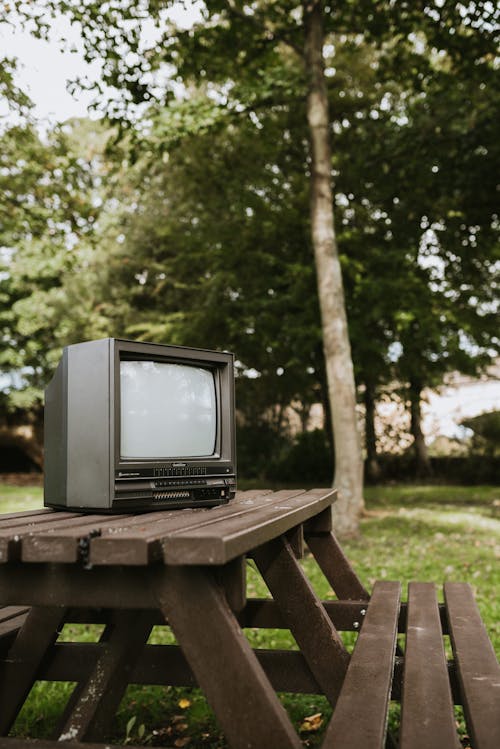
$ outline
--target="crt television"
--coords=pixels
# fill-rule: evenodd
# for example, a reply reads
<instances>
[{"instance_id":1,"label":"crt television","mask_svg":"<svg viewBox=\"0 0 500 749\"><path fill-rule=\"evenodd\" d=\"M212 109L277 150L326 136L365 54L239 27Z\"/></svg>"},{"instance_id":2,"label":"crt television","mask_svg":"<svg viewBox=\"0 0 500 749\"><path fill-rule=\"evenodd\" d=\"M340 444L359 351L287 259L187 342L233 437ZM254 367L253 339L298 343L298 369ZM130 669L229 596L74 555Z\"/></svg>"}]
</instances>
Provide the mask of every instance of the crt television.
<instances>
[{"instance_id":1,"label":"crt television","mask_svg":"<svg viewBox=\"0 0 500 749\"><path fill-rule=\"evenodd\" d=\"M121 512L224 504L234 496L236 487L235 450L234 369L231 353L108 338L71 345L65 348L56 371L45 392L45 458L44 501L46 506L91 512Z\"/></svg>"}]
</instances>

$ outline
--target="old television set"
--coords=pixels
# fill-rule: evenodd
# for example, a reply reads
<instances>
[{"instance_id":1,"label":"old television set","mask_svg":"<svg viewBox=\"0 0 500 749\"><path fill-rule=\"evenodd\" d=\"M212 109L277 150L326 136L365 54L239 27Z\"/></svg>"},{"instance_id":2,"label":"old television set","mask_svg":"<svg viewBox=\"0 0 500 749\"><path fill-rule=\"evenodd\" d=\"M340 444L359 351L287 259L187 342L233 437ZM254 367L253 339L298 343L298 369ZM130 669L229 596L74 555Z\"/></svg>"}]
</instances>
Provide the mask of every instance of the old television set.
<instances>
[{"instance_id":1,"label":"old television set","mask_svg":"<svg viewBox=\"0 0 500 749\"><path fill-rule=\"evenodd\" d=\"M236 487L235 450L234 369L232 353L109 338L71 345L65 348L56 371L45 392L45 451L44 502L46 506L85 512L123 512L224 504L234 496Z\"/></svg>"}]
</instances>

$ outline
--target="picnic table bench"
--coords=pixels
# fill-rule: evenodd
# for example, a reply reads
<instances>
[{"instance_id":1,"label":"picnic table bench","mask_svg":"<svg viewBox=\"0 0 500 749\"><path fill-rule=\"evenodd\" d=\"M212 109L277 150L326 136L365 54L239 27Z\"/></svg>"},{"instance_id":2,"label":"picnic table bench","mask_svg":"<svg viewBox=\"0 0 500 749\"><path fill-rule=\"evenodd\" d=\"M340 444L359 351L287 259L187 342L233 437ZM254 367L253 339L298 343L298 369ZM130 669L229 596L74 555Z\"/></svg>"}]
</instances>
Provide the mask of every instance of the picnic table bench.
<instances>
[{"instance_id":1,"label":"picnic table bench","mask_svg":"<svg viewBox=\"0 0 500 749\"><path fill-rule=\"evenodd\" d=\"M53 740L35 742L38 749L52 749L64 741L73 749L101 749L128 683L200 686L209 701L231 748L298 749L302 743L276 692L325 694L334 711L324 736L323 748L366 749L397 745L402 749L460 748L453 705L462 705L473 749L500 748L500 669L468 584L445 583L443 603L439 603L433 583L410 583L407 602L402 602L399 582L377 581L370 596L346 558L331 529L332 489L305 490L239 492L235 500L222 507L117 516L90 515L42 510L0 516L0 660L0 747L7 749L26 749L34 743L8 735L35 680L71 681L77 684L61 715ZM246 627L290 629L299 650L253 650L243 632ZM320 601L299 563L306 545L336 594L336 600ZM106 626L99 642L79 643L57 640L65 622L102 622ZM248 598L245 578L246 560L252 558L272 597L264 599ZM152 645L147 642L153 626L169 624L179 645ZM398 743L386 730L390 701L402 703ZM358 632L352 655L344 646L341 631ZM445 638L450 638L453 657L447 660Z\"/></svg>"}]
</instances>

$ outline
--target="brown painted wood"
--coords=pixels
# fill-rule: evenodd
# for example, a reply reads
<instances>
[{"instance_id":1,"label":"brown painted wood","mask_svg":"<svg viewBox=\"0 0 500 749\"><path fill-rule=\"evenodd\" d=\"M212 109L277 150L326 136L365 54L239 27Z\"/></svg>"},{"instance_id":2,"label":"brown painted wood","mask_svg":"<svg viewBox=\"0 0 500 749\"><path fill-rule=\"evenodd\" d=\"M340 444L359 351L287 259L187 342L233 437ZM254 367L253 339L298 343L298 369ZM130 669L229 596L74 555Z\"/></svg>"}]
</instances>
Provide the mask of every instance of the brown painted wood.
<instances>
[{"instance_id":1,"label":"brown painted wood","mask_svg":"<svg viewBox=\"0 0 500 749\"><path fill-rule=\"evenodd\" d=\"M306 533L315 535L320 534L329 534L333 529L332 515L331 508L324 510L308 520L304 524L304 530ZM332 498L332 504L337 501L338 496L338 492L334 490Z\"/></svg>"},{"instance_id":2,"label":"brown painted wood","mask_svg":"<svg viewBox=\"0 0 500 749\"><path fill-rule=\"evenodd\" d=\"M21 541L25 543L24 557L26 561L37 561L72 562L76 560L79 536L88 534L88 530L81 534L77 531L71 532L69 527L87 526L92 523L104 533L118 530L117 526L128 527L149 525L149 530L153 532L159 520L171 518L178 519L180 514L178 510L147 513L136 515L107 516L103 514L87 515L70 511L61 511L45 508L44 509L5 514L0 516L0 563L20 557ZM256 499L262 501L265 496L273 493L269 490L257 490L246 492L238 492L235 500L231 503L231 507L237 504L244 505ZM184 518L187 513L197 514L203 513L203 508L181 511ZM36 533L35 537L26 541L26 534ZM117 518L128 518L127 523L120 522ZM43 532L51 529L47 537L43 537Z\"/></svg>"},{"instance_id":3,"label":"brown painted wood","mask_svg":"<svg viewBox=\"0 0 500 749\"><path fill-rule=\"evenodd\" d=\"M48 651L57 638L59 629L62 625L66 610L61 608L32 608L25 621L0 668L0 735L5 735L13 724L30 690L42 663Z\"/></svg>"},{"instance_id":4,"label":"brown painted wood","mask_svg":"<svg viewBox=\"0 0 500 749\"><path fill-rule=\"evenodd\" d=\"M19 562L14 562L7 565L0 565L0 605L55 606L64 606L80 608L143 609L156 609L156 601L149 587L145 568L109 567L86 569L77 565L28 564Z\"/></svg>"},{"instance_id":5,"label":"brown painted wood","mask_svg":"<svg viewBox=\"0 0 500 749\"><path fill-rule=\"evenodd\" d=\"M61 749L61 744L50 740L35 740L12 737L3 737L1 741L1 749ZM103 743L91 743L71 742L68 746L72 749L123 749L123 745L110 744L109 742ZM127 749L144 749L144 745L140 746L127 744Z\"/></svg>"},{"instance_id":6,"label":"brown painted wood","mask_svg":"<svg viewBox=\"0 0 500 749\"><path fill-rule=\"evenodd\" d=\"M241 613L239 617L242 626L266 628L287 629L287 624L276 602L271 599L253 599L249 598L245 608ZM338 631L358 631L367 610L367 601L353 601L323 600L321 603L327 614Z\"/></svg>"},{"instance_id":7,"label":"brown painted wood","mask_svg":"<svg viewBox=\"0 0 500 749\"><path fill-rule=\"evenodd\" d=\"M331 703L335 704L346 673L349 657L341 639L299 564L286 538L282 536L253 551L252 555L260 572L281 612L284 620L298 644L316 680Z\"/></svg>"},{"instance_id":8,"label":"brown painted wood","mask_svg":"<svg viewBox=\"0 0 500 749\"><path fill-rule=\"evenodd\" d=\"M333 533L311 533L306 530L305 540L317 562L338 598L344 600L355 600L360 599L369 600L369 595L344 553Z\"/></svg>"},{"instance_id":9,"label":"brown painted wood","mask_svg":"<svg viewBox=\"0 0 500 749\"><path fill-rule=\"evenodd\" d=\"M328 490L311 490L303 494L285 498L254 510L249 518L243 515L231 517L218 524L209 524L187 531L166 534L162 540L163 557L166 564L222 564L286 532L331 504L333 493Z\"/></svg>"},{"instance_id":10,"label":"brown painted wood","mask_svg":"<svg viewBox=\"0 0 500 749\"><path fill-rule=\"evenodd\" d=\"M140 516L123 525L122 529L113 529L112 533L105 533L92 541L90 549L90 562L95 565L121 564L134 565L143 565L163 557L163 541L177 534L185 536L198 529L213 526L220 527L220 522L228 522L231 518L240 517L243 524L248 524L258 510L275 505L287 498L303 495L305 490L298 489L272 493L266 492L247 492L238 495L236 499L226 505L207 509L192 509L157 513L153 522L145 524L140 522ZM179 556L164 560L174 564L185 563ZM221 564L231 560L223 559Z\"/></svg>"},{"instance_id":11,"label":"brown painted wood","mask_svg":"<svg viewBox=\"0 0 500 749\"><path fill-rule=\"evenodd\" d=\"M173 645L147 645L141 649L129 679L130 683L146 685L182 686L193 687L197 686L197 681L180 648ZM298 693L322 694L322 690L313 676L302 653L298 651L258 649L253 651L275 691ZM39 677L51 681L84 681L89 679L93 668L103 649L103 643L65 643L56 643L51 651L50 657L39 672Z\"/></svg>"},{"instance_id":12,"label":"brown painted wood","mask_svg":"<svg viewBox=\"0 0 500 749\"><path fill-rule=\"evenodd\" d=\"M117 515L109 517L101 514L94 514L60 519L42 528L33 529L28 535L23 534L21 538L21 556L23 561L30 562L48 562L71 563L79 560L79 543L81 539L88 537L91 532L98 533L107 532L112 528L120 526L131 515Z\"/></svg>"},{"instance_id":13,"label":"brown painted wood","mask_svg":"<svg viewBox=\"0 0 500 749\"><path fill-rule=\"evenodd\" d=\"M324 749L384 749L387 727L387 714L391 691L400 597L400 584L395 582L377 582L374 588L368 611L353 652L342 690L326 733L323 745Z\"/></svg>"},{"instance_id":14,"label":"brown painted wood","mask_svg":"<svg viewBox=\"0 0 500 749\"><path fill-rule=\"evenodd\" d=\"M3 659L11 646L16 636L26 620L29 609L25 607L17 607L11 606L9 607L4 607L0 609L0 659Z\"/></svg>"},{"instance_id":15,"label":"brown painted wood","mask_svg":"<svg viewBox=\"0 0 500 749\"><path fill-rule=\"evenodd\" d=\"M0 561L16 560L21 553L23 561L35 563L50 562L74 563L79 560L79 541L89 539L90 564L113 564L146 565L164 555L165 561L172 563L207 563L203 557L212 555L214 545L230 543L224 528L240 527L239 543L245 545L245 540L252 532L255 536L262 524L282 523L284 532L293 526L286 517L287 510L296 512L301 503L297 501L299 496L306 496L304 507L298 514L296 525L322 508L313 506L317 497L328 507L325 495L332 494L331 490L320 490L316 493L302 490L284 490L273 493L262 491L240 493L232 503L207 510L202 508L184 510L162 511L136 515L108 516L100 514L82 515L75 513L49 511L36 515L29 513L0 523ZM185 559L193 548L199 548L201 543L189 541L190 537L200 534L205 551L200 553L200 559L189 561ZM209 563L224 563L240 554L231 552ZM214 540L210 541L209 528L213 529ZM253 542L265 540L265 535ZM285 506L295 500L295 505ZM180 546L184 549L183 558Z\"/></svg>"},{"instance_id":16,"label":"brown painted wood","mask_svg":"<svg viewBox=\"0 0 500 749\"><path fill-rule=\"evenodd\" d=\"M116 613L106 628L101 649L88 678L76 687L66 708L61 725L57 732L60 741L75 740L95 740L102 739L109 728L129 681L134 666L140 656L152 628L152 621L150 613L133 611Z\"/></svg>"},{"instance_id":17,"label":"brown painted wood","mask_svg":"<svg viewBox=\"0 0 500 749\"><path fill-rule=\"evenodd\" d=\"M5 606L0 608L0 625L5 623L14 618L17 618L19 615L27 613L30 610L26 607L12 606Z\"/></svg>"},{"instance_id":18,"label":"brown painted wood","mask_svg":"<svg viewBox=\"0 0 500 749\"><path fill-rule=\"evenodd\" d=\"M402 702L402 713L400 735L400 749L421 749L423 745L428 749L460 749L461 744L458 738L446 658L435 586L431 583L409 583L408 612Z\"/></svg>"},{"instance_id":19,"label":"brown painted wood","mask_svg":"<svg viewBox=\"0 0 500 749\"><path fill-rule=\"evenodd\" d=\"M37 531L43 528L51 527L54 523L67 519L71 520L79 516L72 513L61 513L51 512L35 514L27 511L25 518L20 515L16 518L9 521L2 521L2 517L0 514L0 563L5 563L13 559L19 559L22 537L28 533Z\"/></svg>"},{"instance_id":20,"label":"brown painted wood","mask_svg":"<svg viewBox=\"0 0 500 749\"><path fill-rule=\"evenodd\" d=\"M0 609L0 640L3 640L19 630L26 618L30 608L24 607L7 606Z\"/></svg>"},{"instance_id":21,"label":"brown painted wood","mask_svg":"<svg viewBox=\"0 0 500 749\"><path fill-rule=\"evenodd\" d=\"M200 568L167 567L155 569L154 582L159 607L170 623L196 678L212 706L229 743L235 749L261 749L266 746L276 749L299 749L301 743L282 705L278 699L248 642L243 636L222 592L209 570Z\"/></svg>"},{"instance_id":22,"label":"brown painted wood","mask_svg":"<svg viewBox=\"0 0 500 749\"><path fill-rule=\"evenodd\" d=\"M467 584L447 582L444 586L445 599L448 616L450 634L468 729L475 749L497 749L500 745L500 667L475 602L471 587Z\"/></svg>"},{"instance_id":23,"label":"brown painted wood","mask_svg":"<svg viewBox=\"0 0 500 749\"><path fill-rule=\"evenodd\" d=\"M234 613L239 613L244 609L247 600L246 595L246 558L241 556L224 565L219 569L217 569L217 578L224 590L229 605Z\"/></svg>"},{"instance_id":24,"label":"brown painted wood","mask_svg":"<svg viewBox=\"0 0 500 749\"><path fill-rule=\"evenodd\" d=\"M244 608L238 613L238 620L242 627L250 627L284 629L288 628L276 603L270 598L250 598L246 600ZM337 631L357 631L367 609L366 601L349 601L325 600L321 602ZM88 608L81 607L69 609L66 620L67 623L94 624L105 624L109 622L113 611L107 607L95 608ZM21 614L30 610L25 606L0 607L0 612L7 610ZM165 623L164 617L158 612L151 611L154 625L160 625ZM401 628L402 613L407 605L403 602L401 606L399 631L404 632L406 628ZM128 588L136 581L136 572L128 582ZM153 603L153 598L147 594L148 602ZM123 592L125 585L125 581L119 589ZM74 578L76 583L84 573L80 573L80 577ZM238 574L244 575L244 571L239 570ZM144 578L139 571L143 583Z\"/></svg>"},{"instance_id":25,"label":"brown painted wood","mask_svg":"<svg viewBox=\"0 0 500 749\"><path fill-rule=\"evenodd\" d=\"M304 557L305 547L303 526L302 524L287 532L286 536L292 550L297 560L298 559L302 559Z\"/></svg>"},{"instance_id":26,"label":"brown painted wood","mask_svg":"<svg viewBox=\"0 0 500 749\"><path fill-rule=\"evenodd\" d=\"M35 510L26 510L9 513L2 513L0 516L0 528L8 527L13 521L15 522L19 517L23 522L24 525L28 517L34 517L44 515L53 514L56 512L48 507Z\"/></svg>"}]
</instances>

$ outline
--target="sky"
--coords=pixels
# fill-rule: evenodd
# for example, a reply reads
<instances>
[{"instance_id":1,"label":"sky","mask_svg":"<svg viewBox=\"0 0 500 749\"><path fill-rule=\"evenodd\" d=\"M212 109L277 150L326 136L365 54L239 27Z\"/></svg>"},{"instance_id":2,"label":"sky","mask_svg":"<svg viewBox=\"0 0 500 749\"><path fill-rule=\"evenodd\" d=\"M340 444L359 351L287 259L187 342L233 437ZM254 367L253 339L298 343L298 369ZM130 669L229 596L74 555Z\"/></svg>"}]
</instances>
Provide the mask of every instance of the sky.
<instances>
[{"instance_id":1,"label":"sky","mask_svg":"<svg viewBox=\"0 0 500 749\"><path fill-rule=\"evenodd\" d=\"M34 116L43 123L52 124L69 118L86 116L92 99L92 94L81 91L76 99L67 90L67 82L83 74L95 81L99 76L99 64L88 65L84 62L81 41L75 28L61 18L56 25L53 41L49 42L35 38L18 28L14 28L0 23L0 47L2 55L19 58L16 82L21 89L27 93L35 104ZM55 40L59 34L66 36L75 51L61 51L60 46Z\"/></svg>"},{"instance_id":2,"label":"sky","mask_svg":"<svg viewBox=\"0 0 500 749\"><path fill-rule=\"evenodd\" d=\"M74 96L67 91L68 82L83 76L94 82L100 78L100 63L87 64L84 59L82 42L77 25L71 25L63 16L51 21L51 41L46 41L35 38L18 26L0 22L0 56L14 57L18 58L18 69L15 80L20 89L29 95L35 106L33 114L43 128L73 117L97 116L88 111L94 96L91 92L80 91ZM196 20L200 20L202 4L199 0L184 0L183 4L178 4L168 11L168 17L176 22L179 26L187 28ZM146 22L140 26L145 39L153 38L154 33L154 24ZM64 37L68 42L63 50L58 40Z\"/></svg>"}]
</instances>

